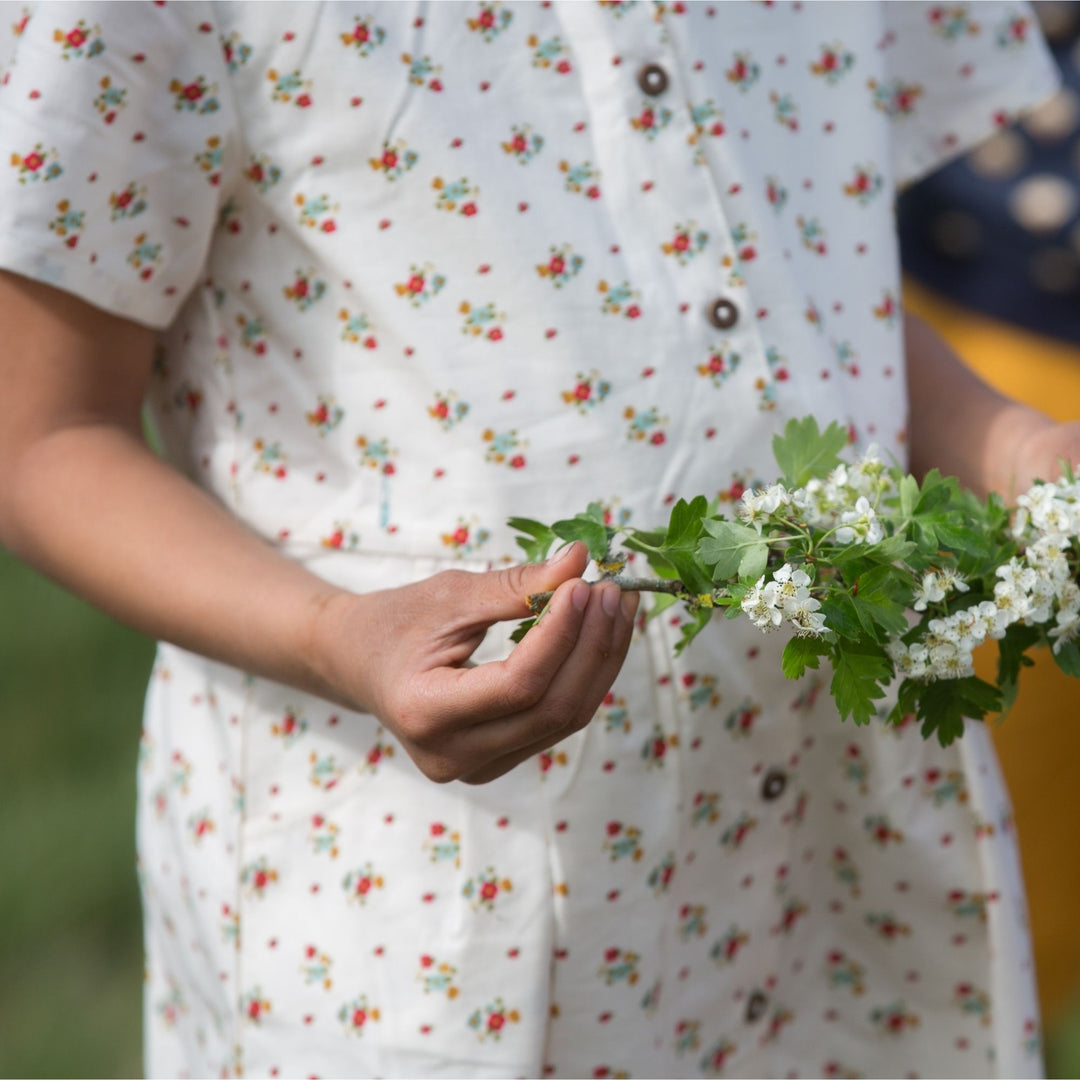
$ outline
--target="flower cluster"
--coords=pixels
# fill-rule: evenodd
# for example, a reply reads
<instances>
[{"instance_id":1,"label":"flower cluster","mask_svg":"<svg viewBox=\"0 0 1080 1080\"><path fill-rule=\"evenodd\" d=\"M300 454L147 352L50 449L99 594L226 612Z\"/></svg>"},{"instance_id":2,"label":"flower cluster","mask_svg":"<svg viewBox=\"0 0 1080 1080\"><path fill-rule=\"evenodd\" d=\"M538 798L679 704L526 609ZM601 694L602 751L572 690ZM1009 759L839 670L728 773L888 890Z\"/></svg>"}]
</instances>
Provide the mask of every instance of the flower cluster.
<instances>
[{"instance_id":1,"label":"flower cluster","mask_svg":"<svg viewBox=\"0 0 1080 1080\"><path fill-rule=\"evenodd\" d=\"M818 529L835 530L834 538L837 543L846 544L858 541L873 544L884 538L884 531L876 509L881 500L894 492L893 480L872 446L863 457L851 465L839 463L824 479L812 477L802 486L789 491L780 482L761 490L749 489L743 493L739 514L741 520L755 527L760 535L765 524L783 522L789 514L801 523Z\"/></svg>"},{"instance_id":2,"label":"flower cluster","mask_svg":"<svg viewBox=\"0 0 1080 1080\"><path fill-rule=\"evenodd\" d=\"M786 620L798 636L815 636L825 632L824 617L819 610L822 604L810 595L811 580L807 572L786 563L772 574L772 580L766 585L764 576L760 577L755 586L746 593L741 602L741 608L764 633L776 629Z\"/></svg>"},{"instance_id":3,"label":"flower cluster","mask_svg":"<svg viewBox=\"0 0 1080 1080\"><path fill-rule=\"evenodd\" d=\"M915 714L925 738L935 734L944 745L963 734L965 721L1009 708L1029 649L1048 645L1060 669L1080 678L1080 482L1067 467L1061 481L1033 485L1010 513L995 495L982 501L933 469L920 480L882 462L872 449L856 461L843 460L849 433L835 422L822 431L810 417L791 421L772 443L780 474L776 483L743 492L734 519L725 518L705 496L674 502L666 528L643 529L612 523L600 504L551 526L520 517L509 523L525 535L517 540L531 559L543 559L555 542L585 541L602 574L627 589L660 593L650 610L656 615L681 602L677 654L707 628L716 609L748 618L765 634L787 626L792 631L781 660L784 675L795 679L825 659L834 671L829 687L841 717L863 724L879 717L896 724ZM997 685L975 676L972 651L987 640L998 644ZM656 580L625 575L628 554L615 551L616 539L628 552L642 555L658 576ZM533 613L542 614L550 594L529 598ZM530 619L517 630L516 641L535 620Z\"/></svg>"},{"instance_id":4,"label":"flower cluster","mask_svg":"<svg viewBox=\"0 0 1080 1080\"><path fill-rule=\"evenodd\" d=\"M986 639L1002 640L1013 625L1044 626L1054 618L1055 624L1046 631L1055 655L1080 635L1080 590L1074 578L1073 542L1080 533L1080 484L1067 480L1060 483L1038 483L1019 498L1011 534L1025 549L994 570L993 598L929 621L924 636L907 644L895 639L887 648L898 673L910 678L931 680L966 677L973 674L972 651ZM943 601L952 590L967 592L969 588L953 570L925 574L921 588L916 591L913 610L925 612L928 604Z\"/></svg>"}]
</instances>

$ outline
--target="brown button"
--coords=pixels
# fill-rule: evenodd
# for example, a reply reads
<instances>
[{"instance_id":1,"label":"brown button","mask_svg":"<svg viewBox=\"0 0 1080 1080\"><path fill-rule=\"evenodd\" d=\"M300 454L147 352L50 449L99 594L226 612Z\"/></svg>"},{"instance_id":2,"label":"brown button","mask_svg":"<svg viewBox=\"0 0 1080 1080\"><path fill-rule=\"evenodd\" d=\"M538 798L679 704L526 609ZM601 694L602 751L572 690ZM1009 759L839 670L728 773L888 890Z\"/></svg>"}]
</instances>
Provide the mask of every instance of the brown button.
<instances>
[{"instance_id":1,"label":"brown button","mask_svg":"<svg viewBox=\"0 0 1080 1080\"><path fill-rule=\"evenodd\" d=\"M766 994L760 990L756 990L750 996L748 1000L745 1015L745 1022L749 1024L755 1023L763 1016L767 1009L768 1003L768 998Z\"/></svg>"},{"instance_id":2,"label":"brown button","mask_svg":"<svg viewBox=\"0 0 1080 1080\"><path fill-rule=\"evenodd\" d=\"M779 797L786 788L787 778L786 774L780 769L771 769L764 778L761 789L762 798L770 801Z\"/></svg>"},{"instance_id":3,"label":"brown button","mask_svg":"<svg viewBox=\"0 0 1080 1080\"><path fill-rule=\"evenodd\" d=\"M654 63L650 63L643 66L638 73L637 79L639 86L643 92L651 96L657 96L665 92L669 84L669 78L663 67Z\"/></svg>"},{"instance_id":4,"label":"brown button","mask_svg":"<svg viewBox=\"0 0 1080 1080\"><path fill-rule=\"evenodd\" d=\"M717 328L723 330L730 329L738 321L738 310L734 303L725 298L718 298L710 303L707 313L709 321Z\"/></svg>"}]
</instances>

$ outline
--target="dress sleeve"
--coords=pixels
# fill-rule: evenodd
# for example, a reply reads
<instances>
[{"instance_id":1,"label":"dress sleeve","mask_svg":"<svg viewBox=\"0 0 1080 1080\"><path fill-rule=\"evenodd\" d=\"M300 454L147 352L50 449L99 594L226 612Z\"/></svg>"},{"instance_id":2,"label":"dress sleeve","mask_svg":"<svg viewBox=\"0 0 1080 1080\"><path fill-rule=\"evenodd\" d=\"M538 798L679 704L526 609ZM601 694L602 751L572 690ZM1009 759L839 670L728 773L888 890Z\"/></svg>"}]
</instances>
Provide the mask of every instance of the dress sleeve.
<instances>
[{"instance_id":1,"label":"dress sleeve","mask_svg":"<svg viewBox=\"0 0 1080 1080\"><path fill-rule=\"evenodd\" d=\"M13 15L0 28L0 267L70 292L99 307L157 329L167 328L200 276L238 152L231 88L210 5L198 1L161 3L55 2L24 6L4 3L0 16Z\"/></svg>"},{"instance_id":2,"label":"dress sleeve","mask_svg":"<svg viewBox=\"0 0 1080 1080\"><path fill-rule=\"evenodd\" d=\"M870 81L875 106L889 114L893 130L893 165L898 186L909 184L994 133L1018 114L1052 95L1060 84L1060 74L1029 7L1013 2L953 4L891 0L885 3L885 34L880 46L886 55L886 77L881 85Z\"/></svg>"}]
</instances>

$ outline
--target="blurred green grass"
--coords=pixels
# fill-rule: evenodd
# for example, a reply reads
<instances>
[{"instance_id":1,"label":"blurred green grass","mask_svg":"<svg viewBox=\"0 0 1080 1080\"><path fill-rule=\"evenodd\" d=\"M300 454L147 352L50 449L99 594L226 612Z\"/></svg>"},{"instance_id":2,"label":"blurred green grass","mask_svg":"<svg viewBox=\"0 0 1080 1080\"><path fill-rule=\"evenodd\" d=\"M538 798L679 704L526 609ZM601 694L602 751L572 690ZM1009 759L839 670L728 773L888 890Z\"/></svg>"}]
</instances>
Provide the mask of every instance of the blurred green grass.
<instances>
[{"instance_id":1,"label":"blurred green grass","mask_svg":"<svg viewBox=\"0 0 1080 1080\"><path fill-rule=\"evenodd\" d=\"M125 1077L141 1075L141 917L134 865L135 767L144 690L153 655L153 644L42 579L0 549L0 954L0 1077ZM1080 1077L1080 1000L1046 1033L1047 1076Z\"/></svg>"},{"instance_id":2,"label":"blurred green grass","mask_svg":"<svg viewBox=\"0 0 1080 1080\"><path fill-rule=\"evenodd\" d=\"M45 581L0 549L0 913L0 1076L141 1076L141 918L134 864L134 785L142 702L154 645Z\"/></svg>"}]
</instances>

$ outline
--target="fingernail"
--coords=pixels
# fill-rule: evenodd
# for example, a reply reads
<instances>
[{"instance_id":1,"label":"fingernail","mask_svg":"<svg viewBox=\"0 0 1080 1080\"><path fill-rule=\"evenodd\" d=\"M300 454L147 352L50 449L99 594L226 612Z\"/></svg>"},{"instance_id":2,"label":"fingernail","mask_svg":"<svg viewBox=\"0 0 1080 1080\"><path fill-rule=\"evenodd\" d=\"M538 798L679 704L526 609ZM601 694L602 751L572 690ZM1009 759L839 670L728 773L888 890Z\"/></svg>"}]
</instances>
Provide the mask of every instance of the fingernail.
<instances>
[{"instance_id":1,"label":"fingernail","mask_svg":"<svg viewBox=\"0 0 1080 1080\"><path fill-rule=\"evenodd\" d=\"M590 593L590 586L583 582L578 582L574 587L571 593L571 601L574 607L579 611L583 611L588 604Z\"/></svg>"},{"instance_id":2,"label":"fingernail","mask_svg":"<svg viewBox=\"0 0 1080 1080\"><path fill-rule=\"evenodd\" d=\"M548 564L553 565L561 561L570 553L575 544L571 543L561 548L553 555L548 560Z\"/></svg>"},{"instance_id":3,"label":"fingernail","mask_svg":"<svg viewBox=\"0 0 1080 1080\"><path fill-rule=\"evenodd\" d=\"M602 591L602 603L604 611L610 616L614 616L619 607L621 596L621 591L615 586L607 586Z\"/></svg>"}]
</instances>

